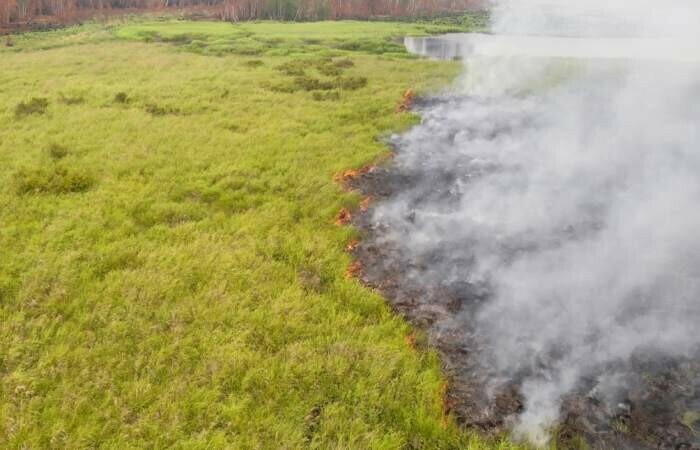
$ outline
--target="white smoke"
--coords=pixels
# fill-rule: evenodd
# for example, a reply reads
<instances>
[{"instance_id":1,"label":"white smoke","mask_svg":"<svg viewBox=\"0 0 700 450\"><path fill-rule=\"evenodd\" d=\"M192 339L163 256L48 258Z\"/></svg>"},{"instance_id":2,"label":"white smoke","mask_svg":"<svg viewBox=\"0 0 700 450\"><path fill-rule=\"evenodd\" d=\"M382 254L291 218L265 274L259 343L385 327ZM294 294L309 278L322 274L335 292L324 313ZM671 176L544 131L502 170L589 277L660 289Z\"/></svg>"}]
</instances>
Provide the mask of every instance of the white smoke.
<instances>
[{"instance_id":1,"label":"white smoke","mask_svg":"<svg viewBox=\"0 0 700 450\"><path fill-rule=\"evenodd\" d=\"M496 381L525 373L522 389L526 407L515 430L537 443L545 444L549 427L556 424L562 400L585 376L610 381L600 369L611 363L628 360L638 353L694 357L700 344L700 142L700 65L689 58L666 60L639 57L653 39L682 38L685 48L700 51L700 2L685 0L665 1L579 0L561 1L499 0L494 9L494 32L547 36L609 37L624 36L631 55L627 60L596 59L594 54L573 64L562 60L491 55L467 58L464 85L470 97L454 99L425 109L423 124L400 138L399 168L457 175L446 200L441 202L428 186L416 186L376 210L376 220L392 225L389 240L405 244L409 255L416 260L429 253L441 252L442 258L429 272L415 274L439 282L459 279L491 286L492 298L471 321L488 344L487 356ZM554 66L564 73L539 86L536 79L551 75Z\"/></svg>"},{"instance_id":2,"label":"white smoke","mask_svg":"<svg viewBox=\"0 0 700 450\"><path fill-rule=\"evenodd\" d=\"M628 36L645 37L698 36L698 25L700 21L700 4L692 0L670 0L662 2L657 0L580 0L492 0L492 32L506 34L583 36L590 37L611 37Z\"/></svg>"}]
</instances>

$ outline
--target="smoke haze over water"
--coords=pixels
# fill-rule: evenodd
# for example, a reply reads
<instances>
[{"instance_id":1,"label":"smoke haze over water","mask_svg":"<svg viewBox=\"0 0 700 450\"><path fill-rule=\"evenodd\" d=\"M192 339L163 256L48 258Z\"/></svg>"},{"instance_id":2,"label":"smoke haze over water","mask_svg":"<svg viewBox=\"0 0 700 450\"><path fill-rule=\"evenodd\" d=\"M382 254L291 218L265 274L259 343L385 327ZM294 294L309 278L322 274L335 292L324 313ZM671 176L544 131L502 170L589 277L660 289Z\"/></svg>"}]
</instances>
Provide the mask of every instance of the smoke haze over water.
<instances>
[{"instance_id":1,"label":"smoke haze over water","mask_svg":"<svg viewBox=\"0 0 700 450\"><path fill-rule=\"evenodd\" d=\"M617 61L589 58L573 62L559 59L483 56L467 57L461 93L422 107L423 123L395 140L397 171L423 174L417 183L376 208L373 220L386 226L385 242L400 247L413 281L430 285L462 283L489 290L489 301L449 319L473 330L483 348L479 357L490 373L491 387L517 379L525 405L513 428L536 443L546 443L549 428L558 422L562 401L586 380L599 400L613 404L628 386L634 358L675 358L697 360L700 335L696 330L700 320L700 65L692 60L664 61L634 57ZM548 36L674 38L700 53L700 3L688 0L666 2L606 0L550 1L500 0L494 5L493 28L496 33ZM628 43L637 55L645 50Z\"/></svg>"}]
</instances>

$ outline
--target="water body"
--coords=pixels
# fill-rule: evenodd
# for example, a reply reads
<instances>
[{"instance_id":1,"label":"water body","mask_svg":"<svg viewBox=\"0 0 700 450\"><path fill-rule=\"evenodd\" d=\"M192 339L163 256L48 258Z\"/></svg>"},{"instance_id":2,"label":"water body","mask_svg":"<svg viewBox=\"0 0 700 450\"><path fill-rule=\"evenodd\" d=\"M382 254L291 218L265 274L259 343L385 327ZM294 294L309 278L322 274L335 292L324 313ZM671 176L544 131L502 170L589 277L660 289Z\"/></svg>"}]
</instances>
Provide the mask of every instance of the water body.
<instances>
[{"instance_id":1,"label":"water body","mask_svg":"<svg viewBox=\"0 0 700 450\"><path fill-rule=\"evenodd\" d=\"M442 60L464 59L474 57L563 58L626 60L648 60L690 62L700 62L700 43L691 39L673 38L593 38L486 34L476 33L456 33L430 37L406 37L403 42L409 52L428 58Z\"/></svg>"}]
</instances>

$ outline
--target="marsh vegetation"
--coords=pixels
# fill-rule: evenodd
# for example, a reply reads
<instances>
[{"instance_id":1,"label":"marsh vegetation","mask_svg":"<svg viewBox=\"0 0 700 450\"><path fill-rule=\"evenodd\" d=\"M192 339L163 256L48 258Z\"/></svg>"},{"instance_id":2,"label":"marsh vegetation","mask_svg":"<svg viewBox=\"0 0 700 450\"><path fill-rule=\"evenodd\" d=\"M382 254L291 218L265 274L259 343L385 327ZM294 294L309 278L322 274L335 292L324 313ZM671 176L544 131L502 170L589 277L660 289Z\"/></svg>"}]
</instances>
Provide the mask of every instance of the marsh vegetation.
<instances>
[{"instance_id":1,"label":"marsh vegetation","mask_svg":"<svg viewBox=\"0 0 700 450\"><path fill-rule=\"evenodd\" d=\"M332 223L339 209L356 207L361 199L332 181L337 172L368 164L389 150L376 138L414 123L415 116L394 111L407 88L424 91L449 82L460 70L455 64L414 59L392 40L399 36L439 30L441 26L385 23L232 24L165 22L93 25L14 37L13 46L0 49L0 161L3 167L0 177L0 446L7 448L151 447L214 448L423 448L484 447L484 443L459 431L443 406L444 379L436 355L424 347L404 320L394 315L380 297L344 275L351 258L342 250L357 232Z\"/></svg>"}]
</instances>

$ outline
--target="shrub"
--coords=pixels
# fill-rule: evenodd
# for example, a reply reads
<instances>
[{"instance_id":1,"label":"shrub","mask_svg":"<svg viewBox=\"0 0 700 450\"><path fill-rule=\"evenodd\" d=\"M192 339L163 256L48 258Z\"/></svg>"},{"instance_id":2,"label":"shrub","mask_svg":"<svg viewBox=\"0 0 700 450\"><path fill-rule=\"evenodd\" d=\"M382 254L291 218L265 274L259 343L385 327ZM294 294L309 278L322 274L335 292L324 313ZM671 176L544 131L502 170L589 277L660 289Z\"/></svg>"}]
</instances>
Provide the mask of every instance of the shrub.
<instances>
[{"instance_id":1,"label":"shrub","mask_svg":"<svg viewBox=\"0 0 700 450\"><path fill-rule=\"evenodd\" d=\"M53 143L48 148L48 153L51 158L55 160L59 160L62 159L68 155L68 150L66 147Z\"/></svg>"},{"instance_id":2,"label":"shrub","mask_svg":"<svg viewBox=\"0 0 700 450\"><path fill-rule=\"evenodd\" d=\"M343 90L357 90L367 85L368 81L366 77L338 77L332 80L327 81L305 75L295 77L291 83L282 83L276 84L266 83L262 83L262 86L275 92L291 93L299 91L327 91L340 89ZM327 99L332 99L332 93Z\"/></svg>"},{"instance_id":3,"label":"shrub","mask_svg":"<svg viewBox=\"0 0 700 450\"><path fill-rule=\"evenodd\" d=\"M328 57L328 58L317 61L315 65L316 69L322 74L328 76L337 76L341 75L343 71L349 68L354 66L354 62L348 58L344 58L336 60L331 59L333 58Z\"/></svg>"},{"instance_id":4,"label":"shrub","mask_svg":"<svg viewBox=\"0 0 700 450\"><path fill-rule=\"evenodd\" d=\"M124 104L128 103L129 99L127 94L124 92L118 92L114 97L114 102L117 103Z\"/></svg>"},{"instance_id":5,"label":"shrub","mask_svg":"<svg viewBox=\"0 0 700 450\"><path fill-rule=\"evenodd\" d=\"M15 116L18 118L24 117L33 114L43 114L45 113L49 103L46 98L36 98L36 97L26 102L22 102L17 105L15 109Z\"/></svg>"},{"instance_id":6,"label":"shrub","mask_svg":"<svg viewBox=\"0 0 700 450\"><path fill-rule=\"evenodd\" d=\"M387 53L400 53L405 52L405 48L401 45L387 40L346 40L337 44L337 48L342 50L363 52L365 53L381 55Z\"/></svg>"},{"instance_id":7,"label":"shrub","mask_svg":"<svg viewBox=\"0 0 700 450\"><path fill-rule=\"evenodd\" d=\"M163 116L169 114L176 114L180 111L173 108L161 106L153 103L145 104L144 110L154 116Z\"/></svg>"},{"instance_id":8,"label":"shrub","mask_svg":"<svg viewBox=\"0 0 700 450\"><path fill-rule=\"evenodd\" d=\"M37 193L43 193L62 194L83 192L89 189L94 183L94 178L83 172L63 167L55 167L51 170L39 169L24 169L14 174L14 186L17 193L21 195Z\"/></svg>"}]
</instances>

